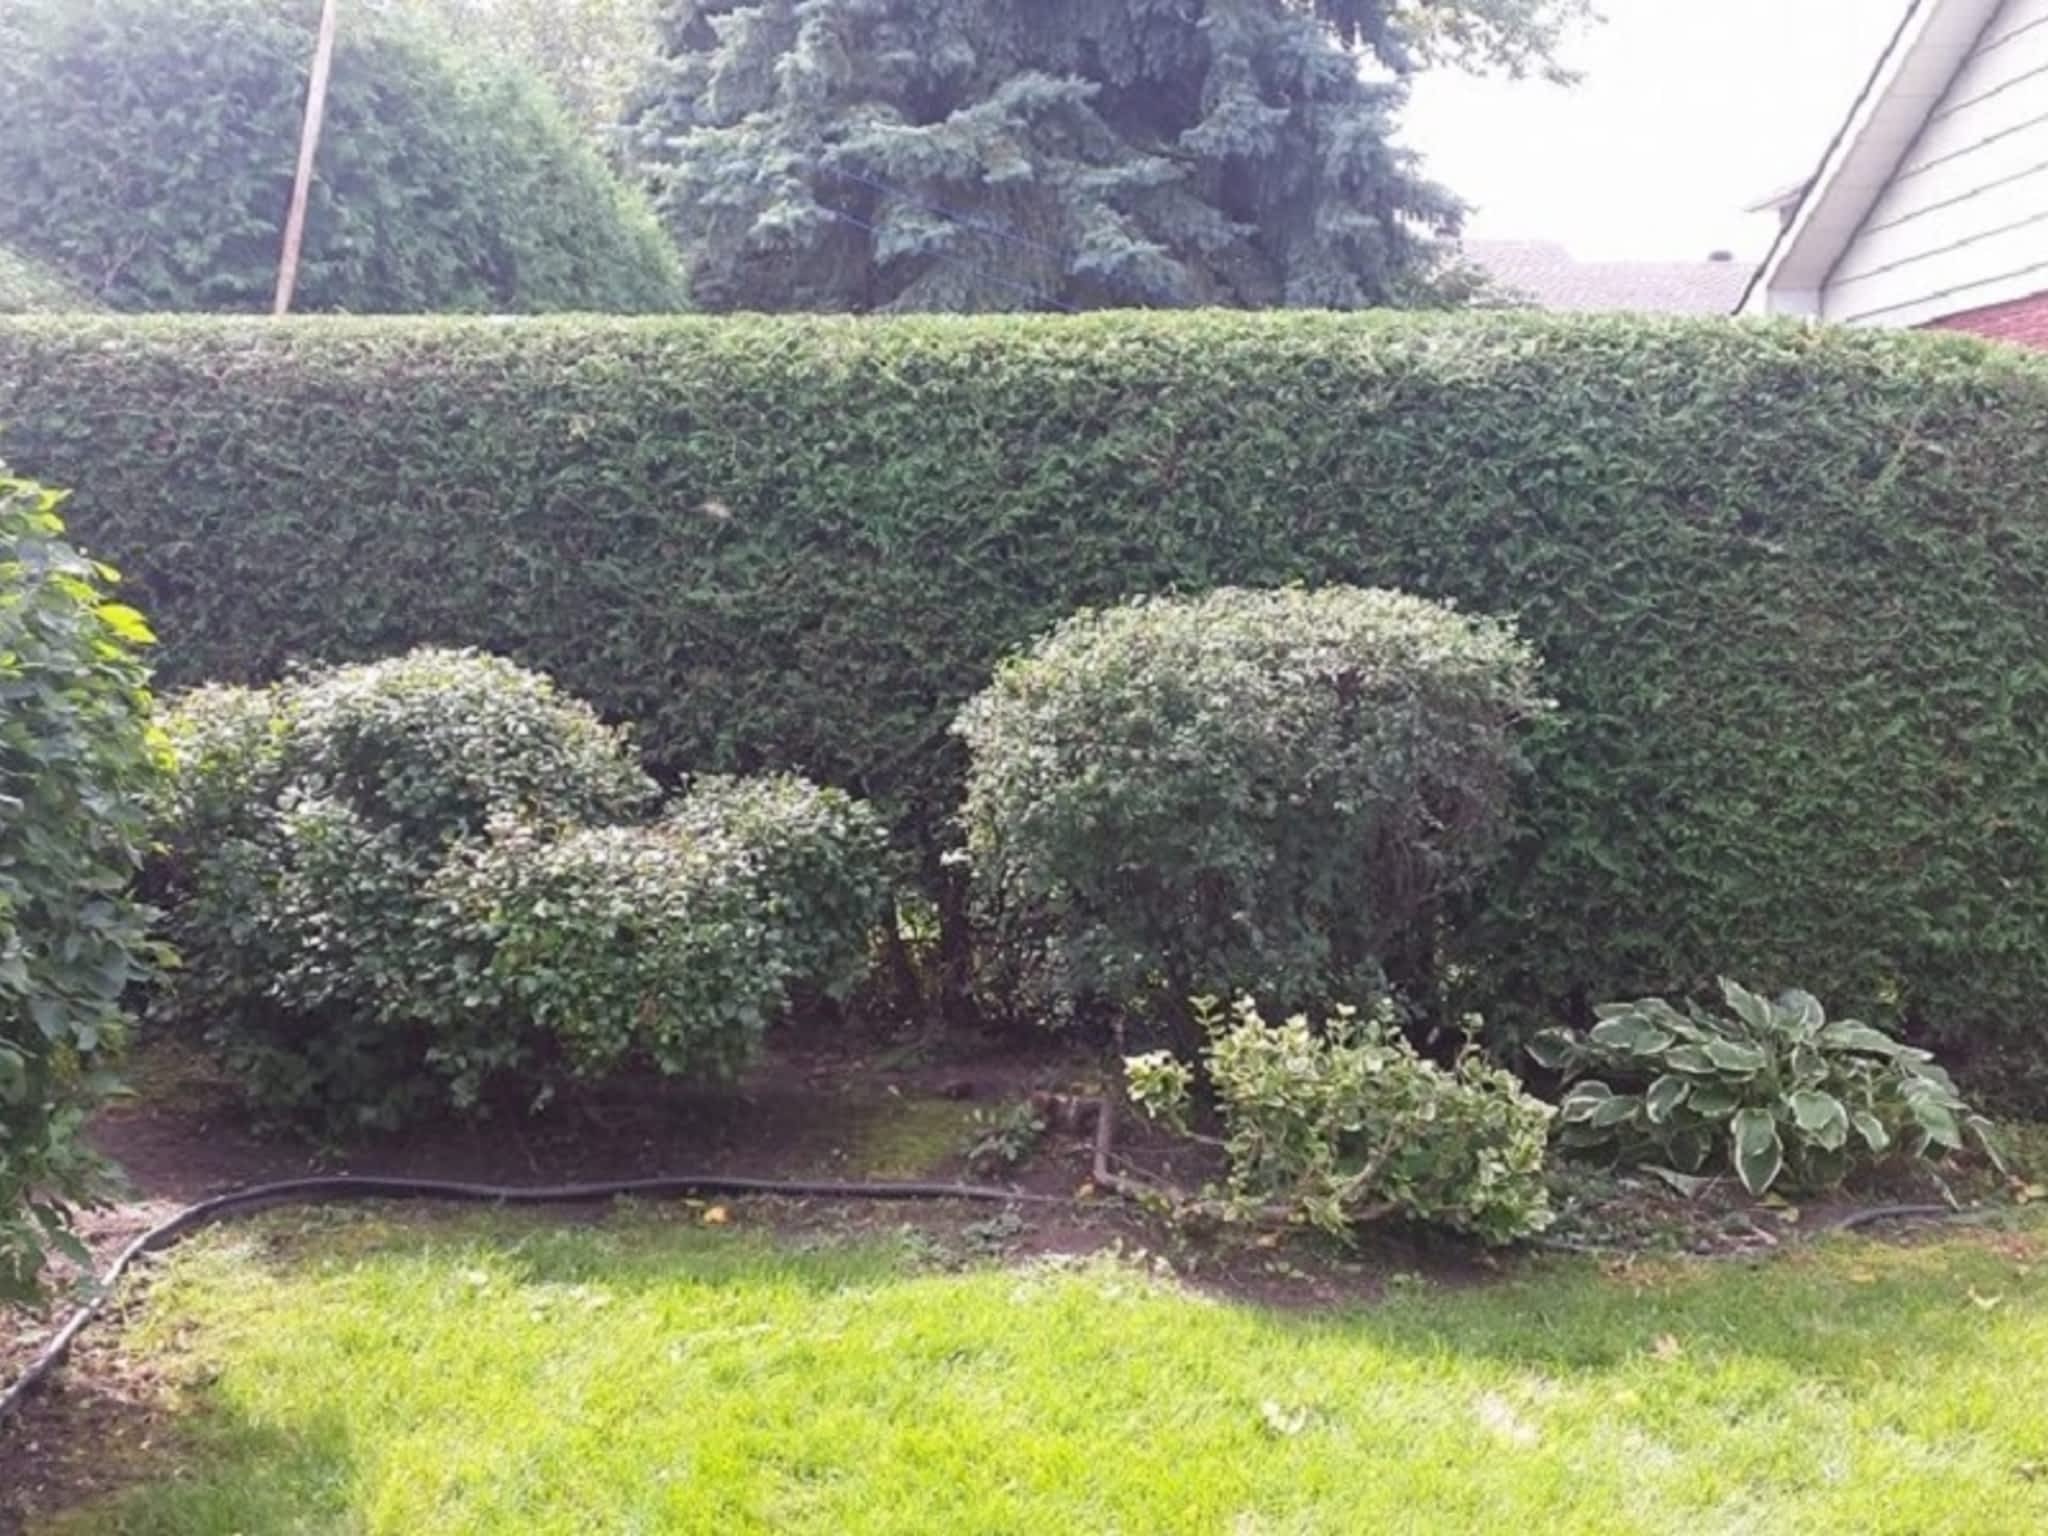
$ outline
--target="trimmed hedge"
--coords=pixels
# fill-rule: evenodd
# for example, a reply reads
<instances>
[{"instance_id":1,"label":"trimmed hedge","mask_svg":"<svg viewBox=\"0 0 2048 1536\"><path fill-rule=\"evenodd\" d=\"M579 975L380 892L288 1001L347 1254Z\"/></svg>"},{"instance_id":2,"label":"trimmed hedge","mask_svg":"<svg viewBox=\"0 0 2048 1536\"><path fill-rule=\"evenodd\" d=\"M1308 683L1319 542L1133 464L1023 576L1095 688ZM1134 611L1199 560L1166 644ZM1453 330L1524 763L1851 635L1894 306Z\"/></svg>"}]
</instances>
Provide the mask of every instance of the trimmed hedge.
<instances>
[{"instance_id":1,"label":"trimmed hedge","mask_svg":"<svg viewBox=\"0 0 2048 1536\"><path fill-rule=\"evenodd\" d=\"M1575 1016L1591 997L1685 991L1722 972L1799 985L1973 1056L1980 1084L2048 1102L2038 1003L2048 992L2048 362L1960 338L1692 322L1294 314L1015 319L237 323L37 318L0 324L0 445L28 472L77 487L74 527L136 579L177 679L269 677L293 656L354 659L429 641L483 645L543 667L610 716L633 719L665 771L793 767L878 800L929 856L951 838L962 760L945 727L1003 656L1076 608L1145 592L1337 581L1394 587L1510 618L1539 653L1560 713L1536 733L1521 834L1458 946L1475 1005L1516 1025Z\"/></svg>"}]
</instances>

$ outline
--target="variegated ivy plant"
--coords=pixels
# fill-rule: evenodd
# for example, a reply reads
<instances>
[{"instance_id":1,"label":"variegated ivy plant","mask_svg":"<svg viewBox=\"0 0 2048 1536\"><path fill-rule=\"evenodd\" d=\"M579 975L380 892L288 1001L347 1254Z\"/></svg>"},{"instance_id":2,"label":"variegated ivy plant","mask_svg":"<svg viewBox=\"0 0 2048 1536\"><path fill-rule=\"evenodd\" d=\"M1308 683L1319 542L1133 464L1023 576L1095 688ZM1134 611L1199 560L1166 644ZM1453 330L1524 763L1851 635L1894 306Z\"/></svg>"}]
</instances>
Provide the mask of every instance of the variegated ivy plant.
<instances>
[{"instance_id":1,"label":"variegated ivy plant","mask_svg":"<svg viewBox=\"0 0 2048 1536\"><path fill-rule=\"evenodd\" d=\"M1610 1149L1624 1162L1650 1167L1684 1189L1723 1155L1749 1193L1760 1196L1781 1181L1805 1190L1834 1184L1855 1167L1898 1155L1915 1158L1976 1144L2002 1168L1987 1119L1973 1113L1933 1057L1857 1020L1829 1020L1815 997L1794 989L1772 1001L1724 978L1725 1014L1688 1003L1682 1011L1659 997L1601 1006L1591 1032L1548 1030L1529 1042L1530 1057L1570 1081L1558 1115L1558 1139L1568 1147Z\"/></svg>"}]
</instances>

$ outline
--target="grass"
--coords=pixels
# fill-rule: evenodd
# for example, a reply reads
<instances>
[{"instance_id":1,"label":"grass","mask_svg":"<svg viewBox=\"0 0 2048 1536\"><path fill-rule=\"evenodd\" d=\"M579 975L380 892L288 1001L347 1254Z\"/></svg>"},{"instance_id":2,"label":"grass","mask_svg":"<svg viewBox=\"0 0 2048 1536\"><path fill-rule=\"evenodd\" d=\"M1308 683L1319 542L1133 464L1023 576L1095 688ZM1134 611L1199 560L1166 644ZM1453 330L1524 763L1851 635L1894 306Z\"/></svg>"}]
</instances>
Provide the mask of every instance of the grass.
<instances>
[{"instance_id":1,"label":"grass","mask_svg":"<svg viewBox=\"0 0 2048 1536\"><path fill-rule=\"evenodd\" d=\"M1397 1285L1383 1302L1345 1314L1284 1314L1201 1296L1133 1260L951 1272L918 1262L910 1240L774 1236L741 1209L730 1227L702 1227L686 1212L639 1212L565 1229L506 1217L410 1222L360 1214L283 1218L202 1239L176 1255L129 1335L131 1348L177 1361L195 1412L131 1492L58 1522L62 1533L739 1533L1306 1532L2034 1532L2048 1527L2048 1225L1903 1248L1841 1238L1755 1266L1672 1261L1623 1271L1559 1260L1480 1288Z\"/></svg>"}]
</instances>

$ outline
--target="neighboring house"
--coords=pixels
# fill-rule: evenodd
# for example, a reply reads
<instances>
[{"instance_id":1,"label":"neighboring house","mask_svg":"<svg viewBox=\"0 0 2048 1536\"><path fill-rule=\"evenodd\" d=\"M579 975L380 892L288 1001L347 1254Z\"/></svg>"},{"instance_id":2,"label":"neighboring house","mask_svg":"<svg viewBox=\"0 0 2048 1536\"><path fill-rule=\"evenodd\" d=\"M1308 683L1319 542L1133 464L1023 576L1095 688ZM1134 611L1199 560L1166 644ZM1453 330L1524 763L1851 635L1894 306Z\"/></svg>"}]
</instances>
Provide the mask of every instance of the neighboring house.
<instances>
[{"instance_id":1,"label":"neighboring house","mask_svg":"<svg viewBox=\"0 0 2048 1536\"><path fill-rule=\"evenodd\" d=\"M1664 262L1622 260L1586 261L1577 259L1561 244L1538 241L1482 241L1466 241L1463 254L1504 289L1545 310L1568 312L1631 312L1726 315L1737 305L1747 274L1726 252L1704 261Z\"/></svg>"},{"instance_id":2,"label":"neighboring house","mask_svg":"<svg viewBox=\"0 0 2048 1536\"><path fill-rule=\"evenodd\" d=\"M2048 0L1915 0L1812 180L1766 205L1780 208L1783 222L1776 244L1744 294L1742 312L1804 315L1853 326L1947 327L2048 348Z\"/></svg>"}]
</instances>

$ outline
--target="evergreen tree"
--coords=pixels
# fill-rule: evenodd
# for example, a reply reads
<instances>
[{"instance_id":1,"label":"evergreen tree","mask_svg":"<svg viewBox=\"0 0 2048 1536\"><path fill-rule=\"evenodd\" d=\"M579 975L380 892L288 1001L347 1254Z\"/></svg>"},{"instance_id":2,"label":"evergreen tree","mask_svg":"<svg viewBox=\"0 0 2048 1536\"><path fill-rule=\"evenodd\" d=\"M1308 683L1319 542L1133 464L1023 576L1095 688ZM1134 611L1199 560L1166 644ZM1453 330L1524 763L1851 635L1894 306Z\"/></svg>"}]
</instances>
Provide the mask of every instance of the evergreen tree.
<instances>
[{"instance_id":1,"label":"evergreen tree","mask_svg":"<svg viewBox=\"0 0 2048 1536\"><path fill-rule=\"evenodd\" d=\"M1351 307L1426 302L1461 206L1392 141L1410 71L1445 59L1522 71L1547 67L1557 35L1584 0L677 0L664 23L664 59L629 121L636 159L690 258L694 296L703 307L846 310L982 310L1194 305Z\"/></svg>"}]
</instances>

